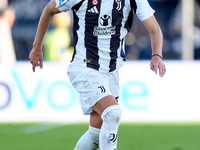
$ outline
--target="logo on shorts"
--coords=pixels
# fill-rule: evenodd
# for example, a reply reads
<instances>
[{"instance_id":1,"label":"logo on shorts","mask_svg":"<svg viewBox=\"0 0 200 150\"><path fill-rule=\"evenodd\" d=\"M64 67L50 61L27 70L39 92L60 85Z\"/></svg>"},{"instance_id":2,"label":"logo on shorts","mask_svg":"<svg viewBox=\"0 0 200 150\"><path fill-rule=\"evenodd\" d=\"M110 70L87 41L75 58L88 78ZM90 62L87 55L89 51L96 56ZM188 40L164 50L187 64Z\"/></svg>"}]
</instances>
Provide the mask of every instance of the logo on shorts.
<instances>
[{"instance_id":1,"label":"logo on shorts","mask_svg":"<svg viewBox=\"0 0 200 150\"><path fill-rule=\"evenodd\" d=\"M104 86L100 86L97 88L101 89L101 93L105 93L106 92L106 88L105 90Z\"/></svg>"}]
</instances>

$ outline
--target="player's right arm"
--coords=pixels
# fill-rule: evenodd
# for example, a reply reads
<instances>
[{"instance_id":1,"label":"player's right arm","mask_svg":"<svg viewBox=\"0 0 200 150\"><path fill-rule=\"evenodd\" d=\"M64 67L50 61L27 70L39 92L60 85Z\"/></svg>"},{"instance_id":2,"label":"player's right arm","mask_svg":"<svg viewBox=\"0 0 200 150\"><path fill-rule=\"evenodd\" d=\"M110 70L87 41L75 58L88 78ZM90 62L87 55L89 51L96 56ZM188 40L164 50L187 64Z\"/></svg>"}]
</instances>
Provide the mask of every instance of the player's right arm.
<instances>
[{"instance_id":1,"label":"player's right arm","mask_svg":"<svg viewBox=\"0 0 200 150\"><path fill-rule=\"evenodd\" d=\"M42 46L42 42L46 32L51 22L54 15L61 12L60 11L57 7L56 9L56 4L55 0L51 0L46 6L43 11L38 24L38 27L37 31L33 45L33 49L31 51L29 55L29 59L32 64L32 68L35 73L35 67L40 66L41 69L43 66L43 59Z\"/></svg>"}]
</instances>

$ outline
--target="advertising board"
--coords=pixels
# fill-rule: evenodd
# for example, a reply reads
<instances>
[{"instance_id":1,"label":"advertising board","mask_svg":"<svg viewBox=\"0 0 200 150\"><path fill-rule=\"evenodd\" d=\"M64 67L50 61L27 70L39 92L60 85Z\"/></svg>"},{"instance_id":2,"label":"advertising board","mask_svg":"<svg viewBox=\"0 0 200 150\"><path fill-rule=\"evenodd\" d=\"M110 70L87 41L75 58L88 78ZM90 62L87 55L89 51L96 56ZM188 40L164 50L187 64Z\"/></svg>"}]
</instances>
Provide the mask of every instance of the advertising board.
<instances>
[{"instance_id":1,"label":"advertising board","mask_svg":"<svg viewBox=\"0 0 200 150\"><path fill-rule=\"evenodd\" d=\"M122 109L122 121L127 122L153 122L200 121L200 97L199 93L200 87L200 62L196 61L166 61L167 72L163 78L160 77L150 70L149 61L126 61L120 71L120 94L119 103ZM0 122L83 122L88 121L89 117L83 115L79 102L79 95L73 88L70 83L66 72L68 64L64 63L44 62L44 67L41 69L37 68L35 74L32 70L31 63L24 61L26 62L18 62L13 65L0 64Z\"/></svg>"}]
</instances>

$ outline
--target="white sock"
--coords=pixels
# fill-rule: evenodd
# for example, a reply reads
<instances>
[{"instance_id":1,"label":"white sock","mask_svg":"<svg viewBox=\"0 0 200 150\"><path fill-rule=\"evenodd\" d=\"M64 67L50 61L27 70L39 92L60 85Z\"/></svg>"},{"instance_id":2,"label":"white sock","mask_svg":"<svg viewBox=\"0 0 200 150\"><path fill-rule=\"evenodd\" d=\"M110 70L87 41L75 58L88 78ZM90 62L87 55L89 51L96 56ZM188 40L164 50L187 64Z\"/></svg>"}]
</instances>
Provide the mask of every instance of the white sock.
<instances>
[{"instance_id":1,"label":"white sock","mask_svg":"<svg viewBox=\"0 0 200 150\"><path fill-rule=\"evenodd\" d=\"M89 129L84 133L78 141L74 150L96 150L99 146L99 137L100 129L96 128L93 127L89 125Z\"/></svg>"},{"instance_id":2,"label":"white sock","mask_svg":"<svg viewBox=\"0 0 200 150\"><path fill-rule=\"evenodd\" d=\"M117 150L117 135L118 129L120 122L121 114L121 110L119 106L120 105L114 105L105 109L102 114L101 117L103 119L103 123L101 128L99 140L100 150Z\"/></svg>"}]
</instances>

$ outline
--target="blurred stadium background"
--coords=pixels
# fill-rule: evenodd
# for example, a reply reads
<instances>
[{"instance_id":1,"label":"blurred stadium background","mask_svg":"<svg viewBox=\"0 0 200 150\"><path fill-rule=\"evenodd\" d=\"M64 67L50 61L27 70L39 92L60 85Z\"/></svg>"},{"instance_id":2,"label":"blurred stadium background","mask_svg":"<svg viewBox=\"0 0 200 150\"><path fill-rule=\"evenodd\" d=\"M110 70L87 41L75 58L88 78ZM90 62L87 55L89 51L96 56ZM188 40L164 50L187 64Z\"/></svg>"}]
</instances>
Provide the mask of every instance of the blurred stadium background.
<instances>
[{"instance_id":1,"label":"blurred stadium background","mask_svg":"<svg viewBox=\"0 0 200 150\"><path fill-rule=\"evenodd\" d=\"M50 150L73 149L77 140L88 127L88 116L83 116L80 108L78 95L71 85L67 76L66 71L73 52L72 42L72 12L63 13L55 16L49 29L45 37L43 46L45 63L42 70L38 69L33 74L31 66L28 60L28 55L31 50L39 19L43 9L50 0L0 0L0 150L30 150L34 149L43 150L47 149ZM126 50L127 60L120 72L121 77L120 83L121 87L120 98L120 104L123 111L122 122L119 131L119 138L118 149L135 150L200 150L200 94L199 96L200 75L200 0L149 0L150 5L156 10L155 15L162 29L164 38L163 49L163 55L167 70L166 74L164 78L160 78L151 71L149 65L151 57L151 50L149 37L147 31L135 15L132 29L126 38Z\"/></svg>"}]
</instances>

